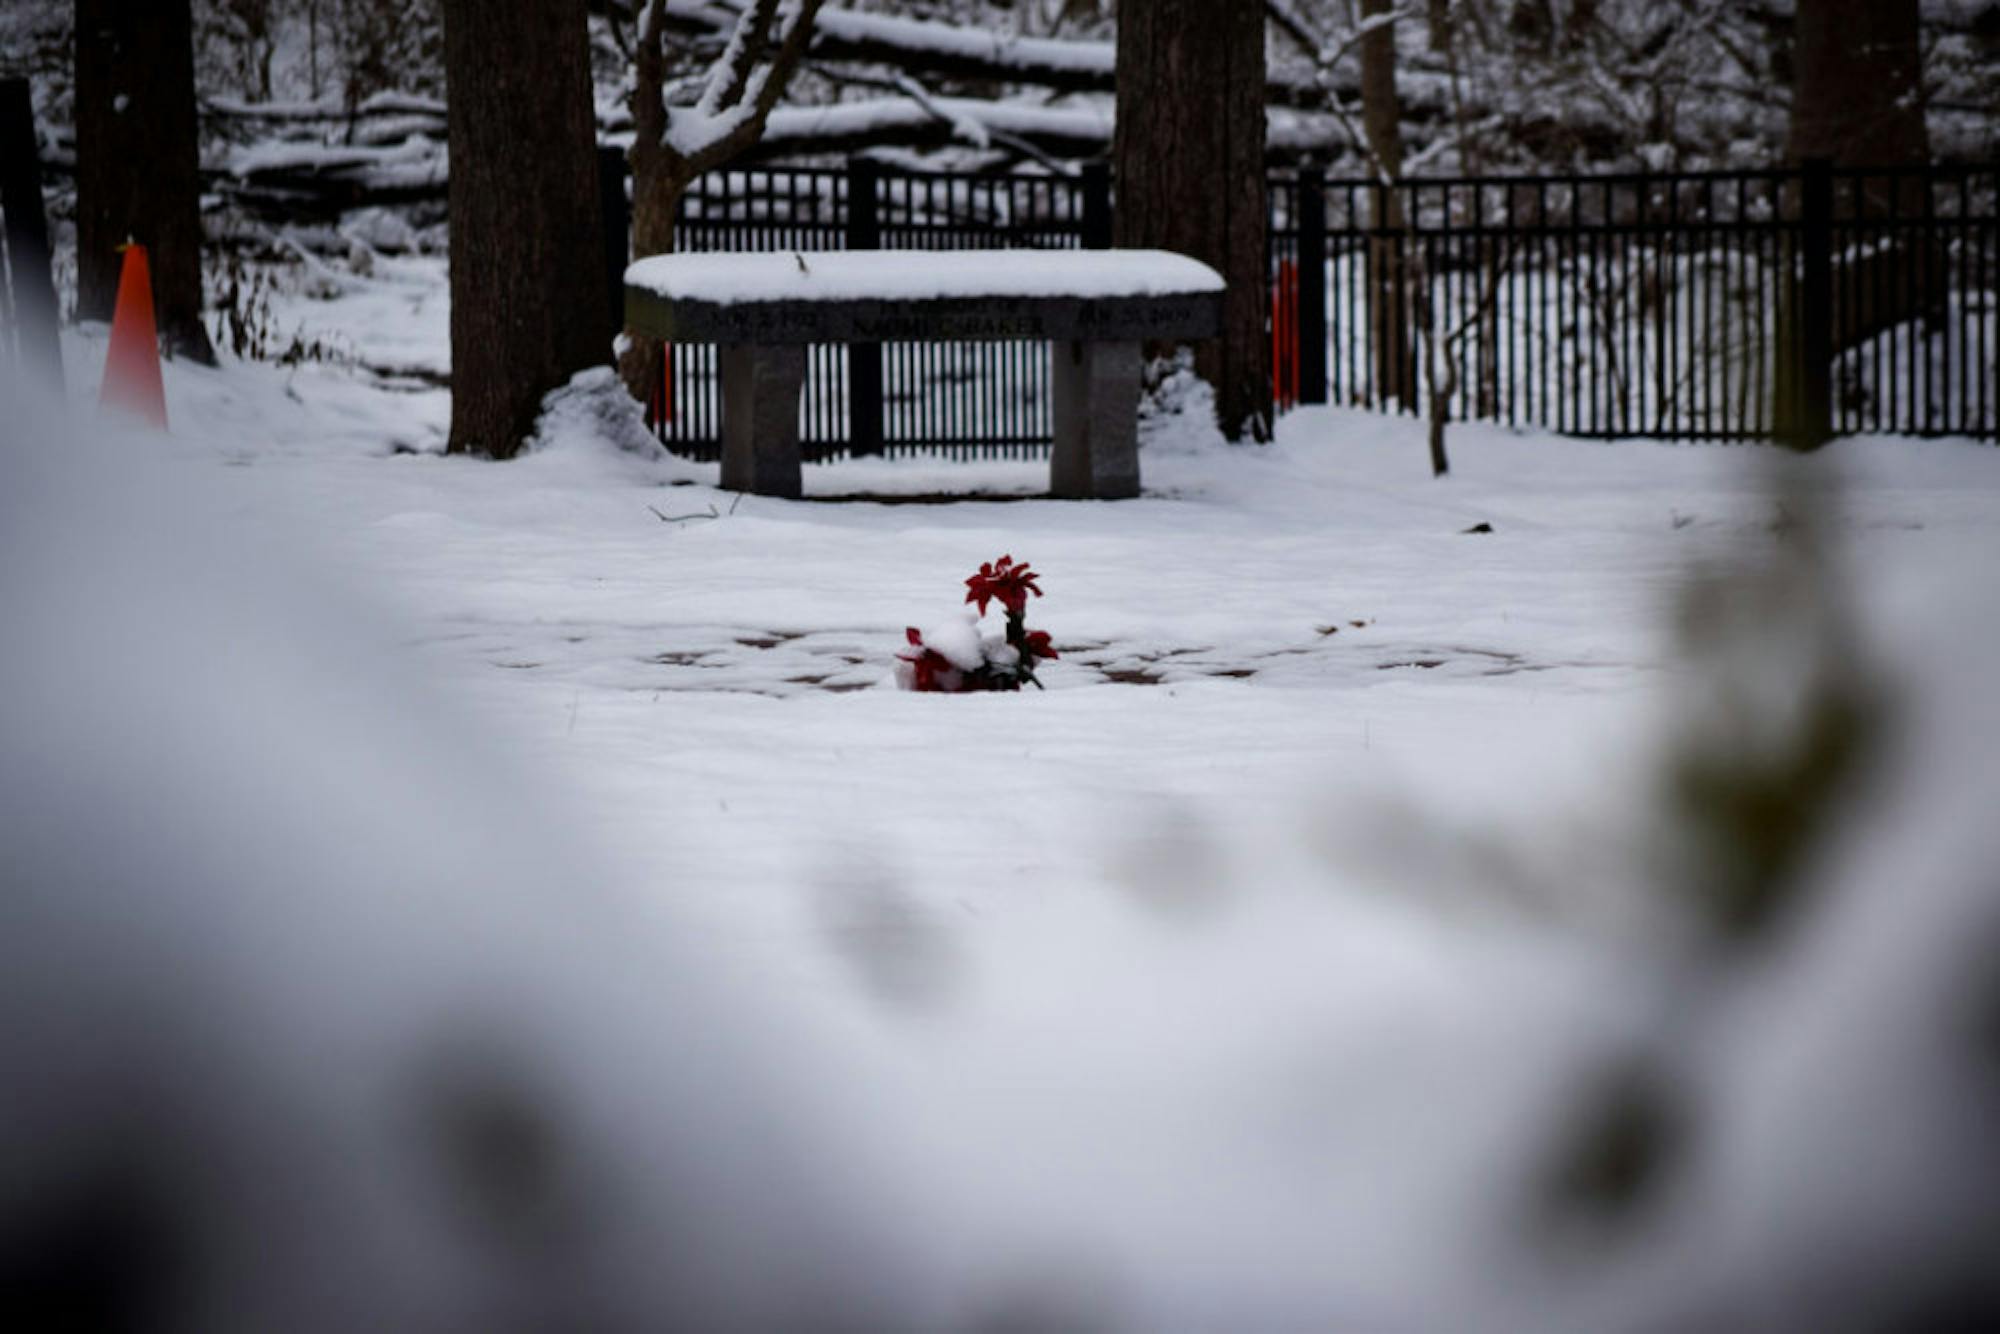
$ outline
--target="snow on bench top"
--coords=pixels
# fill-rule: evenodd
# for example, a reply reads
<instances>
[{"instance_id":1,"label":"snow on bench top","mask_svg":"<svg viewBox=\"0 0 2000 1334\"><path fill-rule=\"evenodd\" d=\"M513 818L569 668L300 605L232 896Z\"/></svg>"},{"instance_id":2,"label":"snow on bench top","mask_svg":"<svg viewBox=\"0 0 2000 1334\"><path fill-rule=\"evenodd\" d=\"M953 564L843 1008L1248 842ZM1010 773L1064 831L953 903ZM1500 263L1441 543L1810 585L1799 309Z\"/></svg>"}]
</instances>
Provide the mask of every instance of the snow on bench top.
<instances>
[{"instance_id":1,"label":"snow on bench top","mask_svg":"<svg viewBox=\"0 0 2000 1334\"><path fill-rule=\"evenodd\" d=\"M1035 297L1064 297L1094 299L1169 296L1221 292L1226 283L1213 268L1185 256L1158 250L1033 250L879 251L690 253L650 257L632 264L625 273L626 286L668 299L733 304L785 301L930 300Z\"/></svg>"}]
</instances>

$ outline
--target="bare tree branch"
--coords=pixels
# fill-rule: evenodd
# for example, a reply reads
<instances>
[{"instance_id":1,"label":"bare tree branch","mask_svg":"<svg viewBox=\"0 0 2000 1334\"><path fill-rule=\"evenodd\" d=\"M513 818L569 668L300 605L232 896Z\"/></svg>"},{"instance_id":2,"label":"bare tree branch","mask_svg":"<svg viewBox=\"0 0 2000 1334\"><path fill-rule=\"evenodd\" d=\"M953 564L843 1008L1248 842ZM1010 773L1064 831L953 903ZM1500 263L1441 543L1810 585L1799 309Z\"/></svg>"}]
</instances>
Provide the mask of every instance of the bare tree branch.
<instances>
[{"instance_id":1,"label":"bare tree branch","mask_svg":"<svg viewBox=\"0 0 2000 1334\"><path fill-rule=\"evenodd\" d=\"M1292 40L1302 53L1317 62L1325 46L1318 34L1309 26L1290 0L1265 0L1266 16L1288 37Z\"/></svg>"},{"instance_id":2,"label":"bare tree branch","mask_svg":"<svg viewBox=\"0 0 2000 1334\"><path fill-rule=\"evenodd\" d=\"M632 112L635 136L630 156L636 177L651 174L662 160L667 116L664 99L664 60L662 48L665 0L649 0L637 37L635 81L632 97Z\"/></svg>"},{"instance_id":3,"label":"bare tree branch","mask_svg":"<svg viewBox=\"0 0 2000 1334\"><path fill-rule=\"evenodd\" d=\"M711 115L741 103L753 72L764 53L777 8L777 0L756 0L755 6L739 19L723 55L713 66L698 104L705 113Z\"/></svg>"},{"instance_id":4,"label":"bare tree branch","mask_svg":"<svg viewBox=\"0 0 2000 1334\"><path fill-rule=\"evenodd\" d=\"M727 161L757 141L811 38L814 20L824 0L797 0L797 8L792 22L775 56L755 73L742 95L754 99L748 116L737 121L729 131L689 157L690 166L698 173Z\"/></svg>"},{"instance_id":5,"label":"bare tree branch","mask_svg":"<svg viewBox=\"0 0 2000 1334\"><path fill-rule=\"evenodd\" d=\"M1470 330L1485 319L1494 304L1500 286L1512 267L1518 243L1510 243L1504 251L1492 259L1475 305L1441 339L1437 333L1429 271L1420 253L1411 266L1412 281L1422 293L1416 303L1418 331L1425 344L1426 376L1430 392L1429 449L1434 476L1444 476L1450 471L1444 436L1450 420L1450 403L1460 387L1463 343ZM1440 350L1445 362L1441 381L1438 364Z\"/></svg>"},{"instance_id":6,"label":"bare tree branch","mask_svg":"<svg viewBox=\"0 0 2000 1334\"><path fill-rule=\"evenodd\" d=\"M634 51L624 32L624 23L632 17L631 12L622 5L592 5L593 11L601 13L605 20L607 30L622 57L628 62L634 60Z\"/></svg>"}]
</instances>

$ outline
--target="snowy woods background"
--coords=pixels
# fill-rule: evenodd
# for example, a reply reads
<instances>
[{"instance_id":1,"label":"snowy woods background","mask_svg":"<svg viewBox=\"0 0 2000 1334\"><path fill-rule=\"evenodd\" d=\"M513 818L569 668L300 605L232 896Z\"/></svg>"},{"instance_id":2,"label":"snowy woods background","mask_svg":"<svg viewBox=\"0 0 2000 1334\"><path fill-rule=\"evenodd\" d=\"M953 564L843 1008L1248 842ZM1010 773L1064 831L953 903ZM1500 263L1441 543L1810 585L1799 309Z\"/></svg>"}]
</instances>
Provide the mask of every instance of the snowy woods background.
<instances>
[{"instance_id":1,"label":"snowy woods background","mask_svg":"<svg viewBox=\"0 0 2000 1334\"><path fill-rule=\"evenodd\" d=\"M1183 368L1146 407L1146 495L1114 506L1041 502L1042 464L874 458L813 469L806 503L721 492L711 466L660 452L608 367L550 393L508 464L454 458L440 6L379 0L240 0L195 5L207 296L220 364L167 363L170 434L129 434L94 417L104 327L65 321L70 413L0 378L0 1317L52 1299L104 1326L289 1328L1934 1329L2000 1324L2000 767L2000 451L1967 440L1844 439L1811 456L1455 425L1453 474L1429 476L1421 423L1333 406L1289 413L1267 447L1224 447ZM1767 167L1788 154L1791 6L1718 0L1282 0L1267 7L1272 159L1367 175L1360 12L1393 12L1401 171ZM1113 13L1097 0L834 3L754 157L1059 172L1110 150ZM1043 571L1047 693L943 700L886 687L904 626L954 611L965 573L1006 550ZM1943 161L1993 158L2000 5L1926 0L1919 30L1926 152ZM0 0L0 63L32 76L61 264L74 249L70 3ZM598 141L629 144L634 14L609 0L588 15ZM693 104L740 5L673 0L667 103Z\"/></svg>"},{"instance_id":2,"label":"snowy woods background","mask_svg":"<svg viewBox=\"0 0 2000 1334\"><path fill-rule=\"evenodd\" d=\"M1656 171L1769 166L1784 155L1794 55L1791 6L1776 0L1428 0L1395 8L1405 174L1648 167ZM787 107L849 107L843 117L783 121L756 154L806 160L868 146L923 154L927 163L972 167L1102 155L1108 148L1113 12L1108 0L860 0L826 9L815 46L784 98ZM245 182L334 173L384 189L430 186L440 199L443 74L439 0L196 0L197 84L203 106L204 162L224 196ZM1354 0L1275 0L1268 44L1278 156L1316 158L1334 172L1364 173L1366 158L1352 140L1362 90ZM1923 0L1920 6L1923 93L1933 154L1944 160L1989 160L2000 98L2000 10L1988 0ZM0 10L0 73L30 73L54 163L66 159L72 6L64 0L12 0ZM634 14L617 0L589 6L601 131L628 135ZM720 50L736 10L725 0L674 0L667 100L696 89Z\"/></svg>"}]
</instances>

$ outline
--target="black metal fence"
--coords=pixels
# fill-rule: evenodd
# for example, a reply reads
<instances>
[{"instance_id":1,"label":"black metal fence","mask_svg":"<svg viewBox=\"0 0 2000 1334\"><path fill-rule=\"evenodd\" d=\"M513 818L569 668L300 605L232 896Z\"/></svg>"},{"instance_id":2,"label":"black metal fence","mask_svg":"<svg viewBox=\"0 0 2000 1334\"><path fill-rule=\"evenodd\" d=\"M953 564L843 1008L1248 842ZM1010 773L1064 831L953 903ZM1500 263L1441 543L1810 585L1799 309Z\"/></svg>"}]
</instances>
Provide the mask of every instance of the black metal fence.
<instances>
[{"instance_id":1,"label":"black metal fence","mask_svg":"<svg viewBox=\"0 0 2000 1334\"><path fill-rule=\"evenodd\" d=\"M1411 181L1392 191L1366 181L1326 183L1329 392L1333 400L1428 414L1440 395L1454 417L1534 424L1577 436L1747 440L1867 433L2000 436L1995 310L2000 169L1990 166L1851 171L1816 162L1799 171Z\"/></svg>"},{"instance_id":2,"label":"black metal fence","mask_svg":"<svg viewBox=\"0 0 2000 1334\"><path fill-rule=\"evenodd\" d=\"M1109 177L1099 168L1075 178L1023 175L982 177L936 173L887 172L858 159L846 169L756 169L716 171L696 181L683 200L675 237L681 251L747 250L1075 248L1110 244ZM1052 438L1046 348L1020 341L816 346L810 349L801 423L801 448L809 460L849 452L942 452L961 457L1029 457L1045 453ZM719 449L716 362L712 346L682 345L669 349L664 401L656 404L656 431L676 452L711 459Z\"/></svg>"},{"instance_id":3,"label":"black metal fence","mask_svg":"<svg viewBox=\"0 0 2000 1334\"><path fill-rule=\"evenodd\" d=\"M1272 178L1269 190L1274 394L1280 405L1325 402L1536 426L1581 436L1753 441L1863 432L2000 437L2000 303L2000 169L1989 165L1860 172L1814 164L1801 171L1427 180L1391 185L1302 174ZM844 170L763 168L709 174L684 199L676 241L683 250L755 249L1088 247L1110 244L1112 184L1100 166L1074 177L891 172L859 159ZM854 452L940 452L962 457L1026 457L1046 451L1050 437L1045 349L1008 342L812 348L801 427L808 458ZM676 452L712 458L718 446L714 350L674 347L655 427Z\"/></svg>"}]
</instances>

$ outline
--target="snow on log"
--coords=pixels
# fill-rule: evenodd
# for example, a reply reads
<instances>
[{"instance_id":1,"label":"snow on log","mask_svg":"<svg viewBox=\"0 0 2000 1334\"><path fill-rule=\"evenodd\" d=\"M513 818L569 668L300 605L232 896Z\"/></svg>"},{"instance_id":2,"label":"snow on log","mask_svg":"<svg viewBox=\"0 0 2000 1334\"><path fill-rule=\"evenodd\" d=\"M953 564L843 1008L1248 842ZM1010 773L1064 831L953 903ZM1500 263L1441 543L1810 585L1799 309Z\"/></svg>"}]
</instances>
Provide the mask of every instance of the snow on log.
<instances>
[{"instance_id":1,"label":"snow on log","mask_svg":"<svg viewBox=\"0 0 2000 1334\"><path fill-rule=\"evenodd\" d=\"M1115 42L1025 37L987 32L949 23L848 10L824 9L817 16L808 58L817 61L842 61L887 65L906 75L923 74L955 79L1031 84L1059 91L1112 91L1115 85ZM1273 70L1268 81L1270 101L1307 108L1323 106L1330 94L1310 74ZM670 0L666 15L678 28L726 31L738 20L734 11L706 0ZM1355 96L1359 87L1343 89L1344 95Z\"/></svg>"},{"instance_id":2,"label":"snow on log","mask_svg":"<svg viewBox=\"0 0 2000 1334\"><path fill-rule=\"evenodd\" d=\"M1086 157L1104 153L1110 144L1113 122L1110 108L1052 108L1013 102L995 102L965 98L932 97L922 102L907 98L874 99L814 107L783 108L773 113L751 157L764 160L786 154L843 152L880 145L928 146L967 141L967 125L1019 138L1058 156Z\"/></svg>"},{"instance_id":3,"label":"snow on log","mask_svg":"<svg viewBox=\"0 0 2000 1334\"><path fill-rule=\"evenodd\" d=\"M978 125L990 134L1016 138L1057 157L1090 158L1109 152L1115 122L1111 106L1057 107L966 98L932 97L922 103L906 98L871 99L819 107L782 108L771 115L762 140L742 161L761 162L788 156L841 153L882 146L928 147L967 142L966 125ZM1335 159L1350 147L1341 121L1328 114L1271 108L1266 152L1273 160L1290 161L1307 153Z\"/></svg>"},{"instance_id":4,"label":"snow on log","mask_svg":"<svg viewBox=\"0 0 2000 1334\"><path fill-rule=\"evenodd\" d=\"M886 98L816 107L782 108L772 113L761 142L736 162L740 166L808 155L834 155L890 145L917 148L972 142L972 126L993 136L1019 140L1053 156L1080 159L1107 153L1114 128L1110 106L1061 108L957 98ZM332 208L443 197L448 179L448 159L438 138L419 132L388 143L327 144L300 140L272 140L241 147L203 171L210 187L238 197L319 198ZM1336 159L1347 145L1341 125L1330 116L1273 108L1270 113L1268 152L1273 162L1287 162L1307 154ZM623 147L630 142L630 131L600 136L607 145Z\"/></svg>"}]
</instances>

